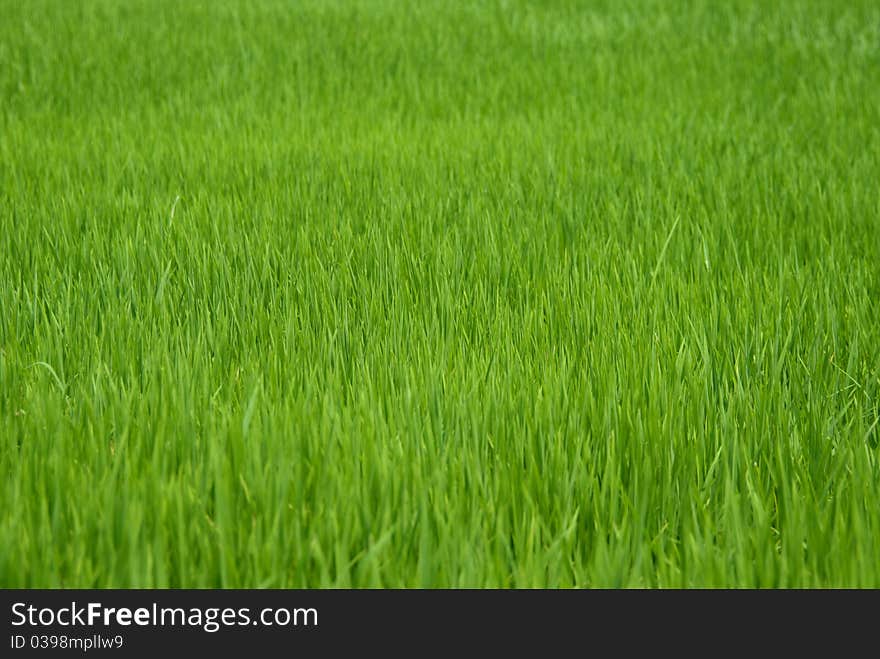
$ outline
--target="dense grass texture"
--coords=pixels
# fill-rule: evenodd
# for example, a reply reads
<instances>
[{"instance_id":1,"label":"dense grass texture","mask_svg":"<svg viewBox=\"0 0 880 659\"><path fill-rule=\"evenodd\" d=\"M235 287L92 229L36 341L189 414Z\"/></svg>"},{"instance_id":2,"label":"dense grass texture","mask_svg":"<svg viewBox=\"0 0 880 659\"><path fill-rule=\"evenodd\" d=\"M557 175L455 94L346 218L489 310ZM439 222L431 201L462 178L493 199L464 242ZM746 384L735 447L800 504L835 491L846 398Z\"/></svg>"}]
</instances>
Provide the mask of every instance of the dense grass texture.
<instances>
[{"instance_id":1,"label":"dense grass texture","mask_svg":"<svg viewBox=\"0 0 880 659\"><path fill-rule=\"evenodd\" d=\"M0 586L20 587L880 587L880 7L875 0L601 0L580 2L0 0Z\"/></svg>"}]
</instances>

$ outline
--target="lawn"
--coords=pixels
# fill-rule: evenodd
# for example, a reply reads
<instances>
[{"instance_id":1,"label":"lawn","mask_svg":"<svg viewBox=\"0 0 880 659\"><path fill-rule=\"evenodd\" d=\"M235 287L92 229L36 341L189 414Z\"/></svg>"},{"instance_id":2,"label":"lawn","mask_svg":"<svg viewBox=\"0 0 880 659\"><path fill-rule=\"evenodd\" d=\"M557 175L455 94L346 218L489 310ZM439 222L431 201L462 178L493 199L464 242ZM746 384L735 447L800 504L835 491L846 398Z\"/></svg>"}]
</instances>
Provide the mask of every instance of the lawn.
<instances>
[{"instance_id":1,"label":"lawn","mask_svg":"<svg viewBox=\"0 0 880 659\"><path fill-rule=\"evenodd\" d=\"M880 7L875 0L600 0L587 2L0 0L0 587L880 587Z\"/></svg>"}]
</instances>

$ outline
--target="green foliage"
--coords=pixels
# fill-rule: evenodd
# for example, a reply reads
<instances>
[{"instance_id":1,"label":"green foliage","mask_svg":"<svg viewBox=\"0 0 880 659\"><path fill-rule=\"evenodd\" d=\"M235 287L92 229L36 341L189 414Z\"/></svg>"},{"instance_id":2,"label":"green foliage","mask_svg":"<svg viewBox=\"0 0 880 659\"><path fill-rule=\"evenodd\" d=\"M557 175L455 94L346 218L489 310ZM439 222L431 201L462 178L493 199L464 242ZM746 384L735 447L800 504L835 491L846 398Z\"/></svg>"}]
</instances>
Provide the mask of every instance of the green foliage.
<instances>
[{"instance_id":1,"label":"green foliage","mask_svg":"<svg viewBox=\"0 0 880 659\"><path fill-rule=\"evenodd\" d=\"M874 0L715 0L558 2L0 1L0 585L7 587L595 587L880 587L880 10Z\"/></svg>"}]
</instances>

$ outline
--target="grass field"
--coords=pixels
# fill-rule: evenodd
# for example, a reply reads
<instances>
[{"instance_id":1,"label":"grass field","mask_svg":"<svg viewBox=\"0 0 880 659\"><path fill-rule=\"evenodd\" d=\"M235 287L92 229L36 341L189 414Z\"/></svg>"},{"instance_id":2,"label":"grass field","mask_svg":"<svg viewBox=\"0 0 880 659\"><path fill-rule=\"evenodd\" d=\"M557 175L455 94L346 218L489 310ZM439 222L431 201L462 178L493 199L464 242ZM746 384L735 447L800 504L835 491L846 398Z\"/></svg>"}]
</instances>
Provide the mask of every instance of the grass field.
<instances>
[{"instance_id":1,"label":"grass field","mask_svg":"<svg viewBox=\"0 0 880 659\"><path fill-rule=\"evenodd\" d=\"M880 7L875 0L611 0L584 2L0 1L0 587L817 587L880 587Z\"/></svg>"}]
</instances>

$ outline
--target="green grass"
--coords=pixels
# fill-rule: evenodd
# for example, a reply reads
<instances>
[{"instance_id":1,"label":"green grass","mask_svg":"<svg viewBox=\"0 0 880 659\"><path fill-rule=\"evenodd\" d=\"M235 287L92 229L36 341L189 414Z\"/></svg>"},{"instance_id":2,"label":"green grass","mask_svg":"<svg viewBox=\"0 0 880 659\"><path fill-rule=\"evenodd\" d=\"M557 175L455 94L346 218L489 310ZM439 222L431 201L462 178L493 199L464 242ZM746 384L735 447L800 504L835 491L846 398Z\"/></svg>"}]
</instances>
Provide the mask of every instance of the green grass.
<instances>
[{"instance_id":1,"label":"green grass","mask_svg":"<svg viewBox=\"0 0 880 659\"><path fill-rule=\"evenodd\" d=\"M0 587L536 587L880 587L880 9L875 0L611 0L584 2L0 1Z\"/></svg>"}]
</instances>

